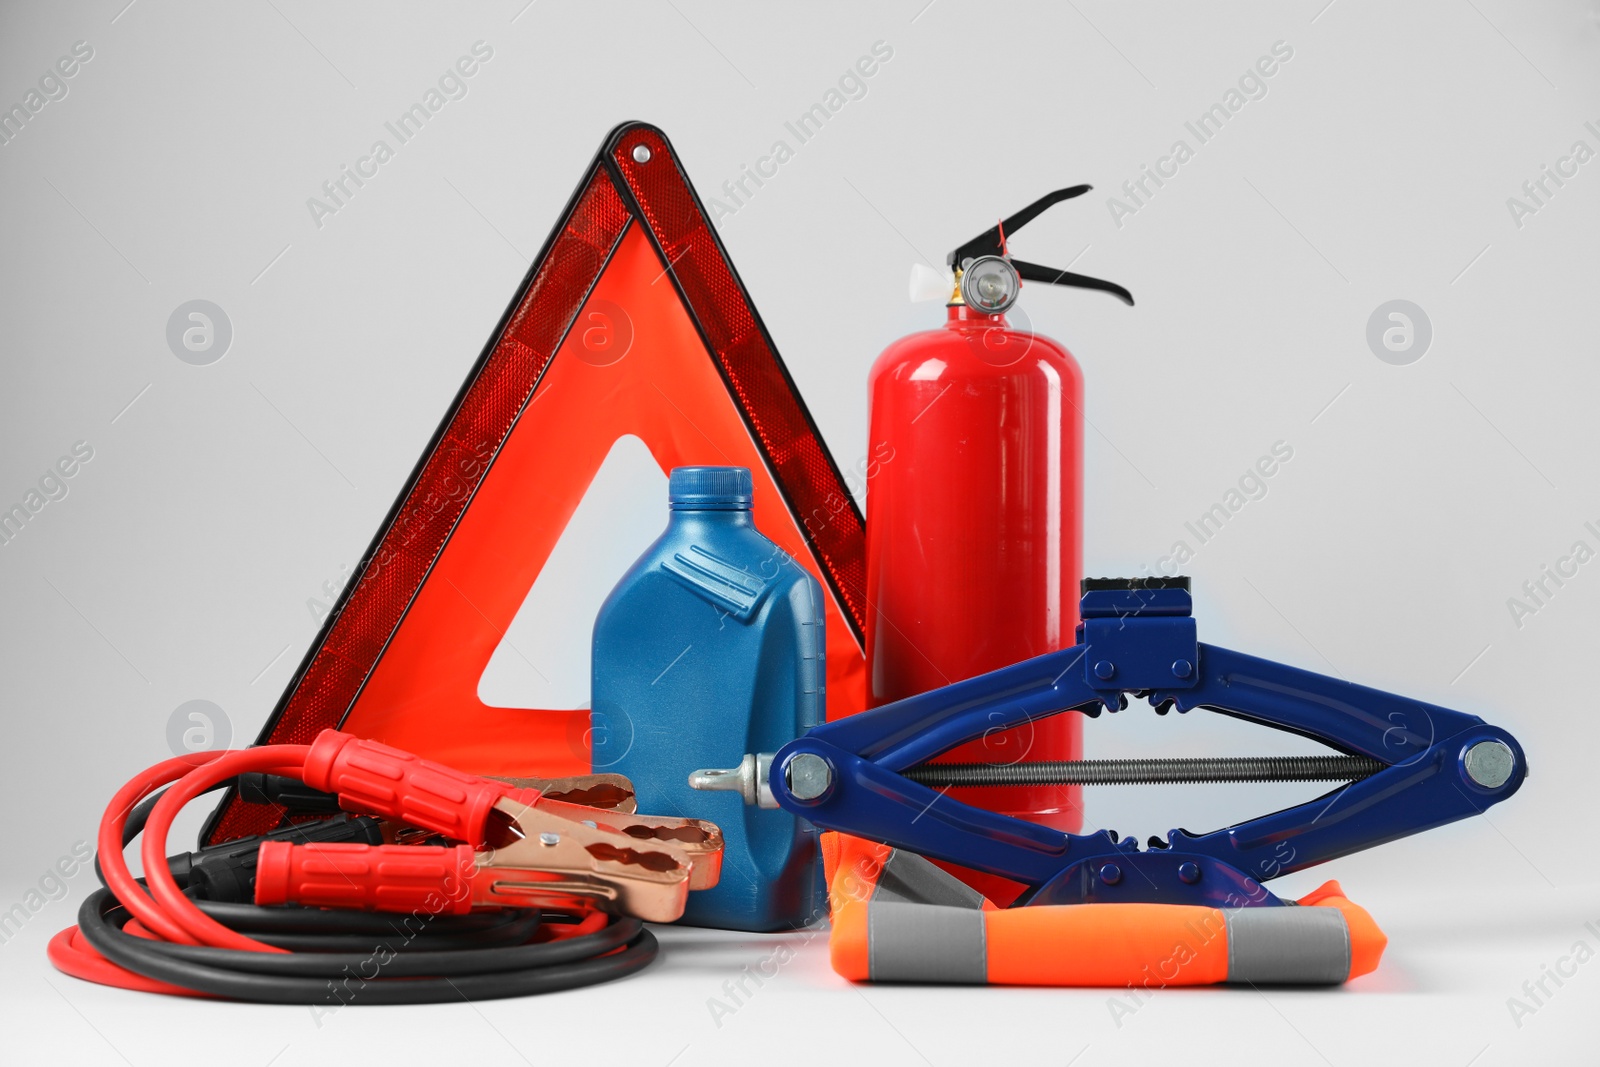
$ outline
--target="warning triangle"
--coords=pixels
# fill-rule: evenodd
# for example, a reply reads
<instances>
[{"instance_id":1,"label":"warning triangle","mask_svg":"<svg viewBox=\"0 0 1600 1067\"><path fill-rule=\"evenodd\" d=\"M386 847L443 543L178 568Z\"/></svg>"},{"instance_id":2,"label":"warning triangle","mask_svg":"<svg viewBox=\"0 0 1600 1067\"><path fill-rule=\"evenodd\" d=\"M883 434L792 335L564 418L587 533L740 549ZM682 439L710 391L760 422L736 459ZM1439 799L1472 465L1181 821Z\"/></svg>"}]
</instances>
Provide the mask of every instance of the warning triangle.
<instances>
[{"instance_id":1,"label":"warning triangle","mask_svg":"<svg viewBox=\"0 0 1600 1067\"><path fill-rule=\"evenodd\" d=\"M547 655L572 657L574 631L587 643L595 608L577 598L555 608L565 638L531 650L507 639L525 602L550 603L534 590L547 566L608 566L605 542L627 543L620 531L591 546L560 544L609 456L640 444L660 471L692 464L740 465L753 470L756 526L815 575L827 591L828 717L859 710L863 706L864 546L862 517L666 137L651 125L630 122L609 135L350 582L264 728L257 743L305 743L331 725L479 774L561 776L589 771L587 688L578 706L572 685L550 686L548 702L484 700L497 649L521 649L531 666ZM204 831L206 841L221 841L273 829L283 812L228 795ZM666 522L665 495L658 483L651 501L658 534Z\"/></svg>"}]
</instances>

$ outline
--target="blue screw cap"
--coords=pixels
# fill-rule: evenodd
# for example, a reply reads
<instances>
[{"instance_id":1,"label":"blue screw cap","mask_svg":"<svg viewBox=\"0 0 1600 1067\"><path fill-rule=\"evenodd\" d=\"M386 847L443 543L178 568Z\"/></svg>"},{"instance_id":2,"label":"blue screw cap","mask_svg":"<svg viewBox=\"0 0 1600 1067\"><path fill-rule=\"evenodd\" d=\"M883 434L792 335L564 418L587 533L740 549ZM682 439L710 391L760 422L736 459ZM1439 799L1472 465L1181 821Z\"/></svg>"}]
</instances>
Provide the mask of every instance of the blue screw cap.
<instances>
[{"instance_id":1,"label":"blue screw cap","mask_svg":"<svg viewBox=\"0 0 1600 1067\"><path fill-rule=\"evenodd\" d=\"M686 466L674 468L669 476L669 506L675 510L750 510L753 502L753 480L749 468L724 466Z\"/></svg>"}]
</instances>

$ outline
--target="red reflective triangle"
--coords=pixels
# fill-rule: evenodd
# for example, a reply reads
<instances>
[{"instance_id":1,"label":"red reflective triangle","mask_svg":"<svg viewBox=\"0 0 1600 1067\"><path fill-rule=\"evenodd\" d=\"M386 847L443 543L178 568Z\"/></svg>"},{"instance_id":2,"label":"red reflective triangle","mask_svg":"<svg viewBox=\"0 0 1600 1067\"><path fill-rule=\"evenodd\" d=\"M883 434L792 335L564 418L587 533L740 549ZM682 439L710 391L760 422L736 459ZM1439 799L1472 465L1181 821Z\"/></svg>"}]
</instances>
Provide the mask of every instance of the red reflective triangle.
<instances>
[{"instance_id":1,"label":"red reflective triangle","mask_svg":"<svg viewBox=\"0 0 1600 1067\"><path fill-rule=\"evenodd\" d=\"M652 126L630 122L609 135L358 568L258 738L258 743L305 743L332 725L480 774L560 776L588 772L587 711L489 707L477 695L478 680L612 445L624 434L639 436L663 470L687 464L742 464L754 472L757 527L814 573L827 590L828 710L832 718L863 707L865 595L863 519L666 137ZM205 830L209 842L265 832L279 824L282 810L228 795Z\"/></svg>"}]
</instances>

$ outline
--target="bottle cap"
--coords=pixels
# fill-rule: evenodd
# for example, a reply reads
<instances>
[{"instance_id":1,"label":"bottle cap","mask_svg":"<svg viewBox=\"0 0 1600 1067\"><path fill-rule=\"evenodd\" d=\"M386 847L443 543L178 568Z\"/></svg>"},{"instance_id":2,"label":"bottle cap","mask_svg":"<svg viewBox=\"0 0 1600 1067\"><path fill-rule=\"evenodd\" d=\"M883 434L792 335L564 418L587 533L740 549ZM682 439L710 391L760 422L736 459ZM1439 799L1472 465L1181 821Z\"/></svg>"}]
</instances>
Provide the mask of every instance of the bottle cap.
<instances>
[{"instance_id":1,"label":"bottle cap","mask_svg":"<svg viewBox=\"0 0 1600 1067\"><path fill-rule=\"evenodd\" d=\"M752 507L753 484L751 470L741 467L687 466L672 469L669 480L669 504L672 509L748 510Z\"/></svg>"}]
</instances>

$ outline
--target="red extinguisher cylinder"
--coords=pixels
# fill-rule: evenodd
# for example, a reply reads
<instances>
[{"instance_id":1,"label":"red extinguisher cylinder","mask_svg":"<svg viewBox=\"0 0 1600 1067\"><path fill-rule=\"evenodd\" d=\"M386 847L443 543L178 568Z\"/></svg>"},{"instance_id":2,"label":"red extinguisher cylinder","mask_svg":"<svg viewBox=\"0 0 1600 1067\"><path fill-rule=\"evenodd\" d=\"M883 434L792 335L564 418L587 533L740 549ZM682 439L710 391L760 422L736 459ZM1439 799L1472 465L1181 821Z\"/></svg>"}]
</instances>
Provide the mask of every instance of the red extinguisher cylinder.
<instances>
[{"instance_id":1,"label":"red extinguisher cylinder","mask_svg":"<svg viewBox=\"0 0 1600 1067\"><path fill-rule=\"evenodd\" d=\"M1012 329L1003 315L984 313L962 304L949 307L944 327L904 337L884 351L871 370L867 534L869 706L878 706L1072 645L1075 640L1081 560L1083 386L1080 368L1067 349L1047 337ZM963 744L939 762L1009 763L1082 758L1082 717L1064 713ZM951 789L952 798L1072 832L1082 829L1082 808L1078 786L1006 786Z\"/></svg>"}]
</instances>

